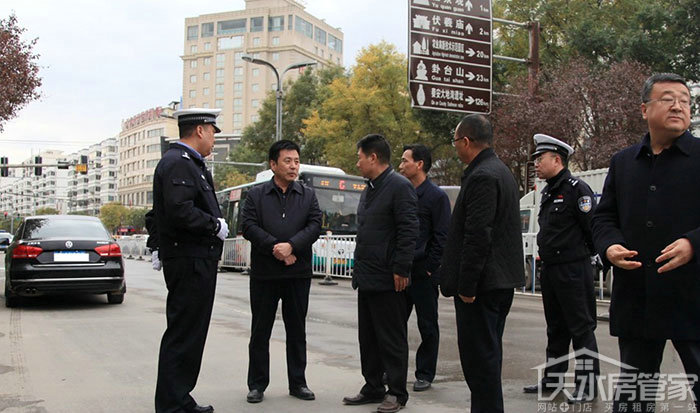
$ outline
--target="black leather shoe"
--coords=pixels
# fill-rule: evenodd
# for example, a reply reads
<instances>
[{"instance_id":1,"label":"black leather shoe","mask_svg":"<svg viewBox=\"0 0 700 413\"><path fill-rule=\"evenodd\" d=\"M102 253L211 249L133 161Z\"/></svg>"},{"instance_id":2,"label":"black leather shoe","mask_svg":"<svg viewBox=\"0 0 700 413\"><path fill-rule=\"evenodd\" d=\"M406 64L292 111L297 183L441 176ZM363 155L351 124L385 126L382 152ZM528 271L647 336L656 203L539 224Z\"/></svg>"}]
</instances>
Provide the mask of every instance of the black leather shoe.
<instances>
[{"instance_id":1,"label":"black leather shoe","mask_svg":"<svg viewBox=\"0 0 700 413\"><path fill-rule=\"evenodd\" d=\"M264 397L264 392L256 389L254 389L249 391L247 395L246 399L248 403L258 403L262 401Z\"/></svg>"},{"instance_id":2,"label":"black leather shoe","mask_svg":"<svg viewBox=\"0 0 700 413\"><path fill-rule=\"evenodd\" d=\"M428 390L431 386L431 382L422 379L418 379L414 382L413 386L413 390L417 392Z\"/></svg>"},{"instance_id":3,"label":"black leather shoe","mask_svg":"<svg viewBox=\"0 0 700 413\"><path fill-rule=\"evenodd\" d=\"M186 409L186 413L212 413L214 412L214 408L210 405L204 406L199 405L195 405L195 406Z\"/></svg>"},{"instance_id":4,"label":"black leather shoe","mask_svg":"<svg viewBox=\"0 0 700 413\"><path fill-rule=\"evenodd\" d=\"M292 389L288 390L290 395L302 400L314 400L315 398L315 394L306 386L299 386L299 387Z\"/></svg>"},{"instance_id":5,"label":"black leather shoe","mask_svg":"<svg viewBox=\"0 0 700 413\"><path fill-rule=\"evenodd\" d=\"M550 393L559 388L559 380L554 380L544 379L536 384L523 387L523 393L537 393L541 390L542 393Z\"/></svg>"},{"instance_id":6,"label":"black leather shoe","mask_svg":"<svg viewBox=\"0 0 700 413\"><path fill-rule=\"evenodd\" d=\"M591 402L596 398L596 390L595 386L589 386L582 390L581 388L577 388L571 396L567 397L567 403L569 404Z\"/></svg>"},{"instance_id":7,"label":"black leather shoe","mask_svg":"<svg viewBox=\"0 0 700 413\"><path fill-rule=\"evenodd\" d=\"M360 405L374 403L380 403L384 400L384 396L374 397L369 397L359 392L356 396L347 396L342 399L342 402L347 405Z\"/></svg>"}]
</instances>

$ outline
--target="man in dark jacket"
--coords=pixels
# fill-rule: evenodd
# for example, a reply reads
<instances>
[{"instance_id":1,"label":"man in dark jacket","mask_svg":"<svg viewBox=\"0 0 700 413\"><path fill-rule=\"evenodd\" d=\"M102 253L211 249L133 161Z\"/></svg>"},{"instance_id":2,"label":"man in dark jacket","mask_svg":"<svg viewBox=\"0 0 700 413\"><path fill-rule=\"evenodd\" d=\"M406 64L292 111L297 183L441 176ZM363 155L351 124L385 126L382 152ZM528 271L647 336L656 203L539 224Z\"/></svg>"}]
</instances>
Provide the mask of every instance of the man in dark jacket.
<instances>
[{"instance_id":1,"label":"man in dark jacket","mask_svg":"<svg viewBox=\"0 0 700 413\"><path fill-rule=\"evenodd\" d=\"M493 139L491 124L484 115L467 115L457 126L452 143L461 161L468 165L463 174L460 193L454 207L443 257L441 276L441 290L446 297L454 296L460 358L464 375L471 392L471 412L504 412L501 378L502 360L502 340L506 319L514 297L514 288L524 286L524 262L520 224L518 187L510 170L498 158L492 149Z\"/></svg>"},{"instance_id":2,"label":"man in dark jacket","mask_svg":"<svg viewBox=\"0 0 700 413\"><path fill-rule=\"evenodd\" d=\"M314 400L316 395L308 388L305 376L306 360L306 345L305 322L307 313L312 272L312 244L319 238L321 226L321 213L314 190L295 180L299 174L300 150L298 145L288 140L274 142L269 151L269 165L274 174L271 180L250 190L243 206L241 221L243 236L251 242L250 299L252 316L249 349L248 388L247 401L251 403L262 402L263 394L269 383L269 341L277 310L278 302L282 300L282 313L286 334L287 369L289 394L303 400Z\"/></svg>"},{"instance_id":3,"label":"man in dark jacket","mask_svg":"<svg viewBox=\"0 0 700 413\"><path fill-rule=\"evenodd\" d=\"M696 375L693 388L696 409L700 398L700 385L697 381L700 370L700 269L697 256L700 244L700 142L689 133L691 99L688 86L682 77L668 73L652 75L643 85L641 111L650 129L640 142L613 155L601 200L594 214L593 227L595 246L601 257L614 266L614 279L610 310L610 329L612 336L618 336L621 362L637 369L622 371L637 378L623 384L627 390L616 396L613 412L629 411L631 403L640 403L641 411L654 411L653 397L640 397L642 374L652 379L659 371L666 340L671 339L688 375ZM628 391L636 383L637 391Z\"/></svg>"},{"instance_id":4,"label":"man in dark jacket","mask_svg":"<svg viewBox=\"0 0 700 413\"><path fill-rule=\"evenodd\" d=\"M417 144L404 146L404 150L399 167L400 173L410 180L416 190L418 201L419 235L416 244L411 272L411 283L406 290L408 305L407 318L415 305L418 328L421 336L421 342L416 353L416 380L413 386L413 391L423 391L429 389L436 373L439 346L438 301L439 269L442 257L442 253L446 239L450 215L450 203L447 194L430 180L427 176L432 164L430 150L424 145Z\"/></svg>"},{"instance_id":5,"label":"man in dark jacket","mask_svg":"<svg viewBox=\"0 0 700 413\"><path fill-rule=\"evenodd\" d=\"M568 402L590 401L595 397L599 372L599 359L593 355L598 352L595 334L596 322L596 304L593 268L590 257L595 255L592 238L591 219L596 202L593 192L585 182L572 176L567 167L568 159L575 152L571 146L560 140L544 134L535 134L534 139L536 146L533 157L538 178L546 180L547 184L542 193L539 216L538 249L542 264L541 278L543 307L547 325L546 367L542 378L537 384L524 387L524 393L539 393L552 391L556 388L563 388L563 380L568 368L568 361L552 362L567 355L571 343L575 352L586 348L590 352L578 352L575 373L576 390L568 396Z\"/></svg>"},{"instance_id":6,"label":"man in dark jacket","mask_svg":"<svg viewBox=\"0 0 700 413\"><path fill-rule=\"evenodd\" d=\"M178 119L180 140L172 144L155 169L153 187L154 198L152 227L154 221L156 238L150 243L150 247L157 246L168 291L166 308L167 328L162 338L158 366L158 375L155 398L156 413L204 413L213 412L212 406L199 406L189 394L195 386L199 372L213 305L216 284L217 264L222 252L223 241L228 233L228 227L221 214L214 190L212 176L205 166L204 157L211 155L215 140L214 134L220 132L215 122L220 110L200 109L188 109L175 112L174 116Z\"/></svg>"},{"instance_id":7,"label":"man in dark jacket","mask_svg":"<svg viewBox=\"0 0 700 413\"><path fill-rule=\"evenodd\" d=\"M369 180L358 205L358 223L352 284L358 291L358 330L362 373L366 383L357 395L343 398L343 404L354 405L382 402L376 410L383 413L396 412L409 400L406 385L408 361L407 322L407 303L404 291L409 283L412 262L419 225L416 214L417 202L415 190L408 180L394 171L390 164L390 146L382 135L368 135L357 143L358 167L361 174ZM382 375L386 370L388 391L382 382Z\"/></svg>"}]
</instances>

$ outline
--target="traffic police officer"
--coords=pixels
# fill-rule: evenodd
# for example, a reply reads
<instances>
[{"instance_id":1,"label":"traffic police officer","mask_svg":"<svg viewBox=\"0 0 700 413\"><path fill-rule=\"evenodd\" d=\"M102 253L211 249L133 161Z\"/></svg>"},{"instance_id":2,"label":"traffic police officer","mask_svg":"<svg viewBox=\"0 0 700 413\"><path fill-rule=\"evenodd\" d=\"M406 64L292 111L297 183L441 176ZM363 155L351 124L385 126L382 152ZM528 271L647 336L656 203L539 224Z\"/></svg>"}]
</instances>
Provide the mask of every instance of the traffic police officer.
<instances>
[{"instance_id":1,"label":"traffic police officer","mask_svg":"<svg viewBox=\"0 0 700 413\"><path fill-rule=\"evenodd\" d=\"M204 158L211 155L215 139L214 134L221 131L216 125L216 118L221 110L199 109L178 110L174 114L178 121L180 140L171 144L155 169L153 187L153 208L158 240L158 254L163 266L164 277L168 290L166 307L167 327L161 342L155 400L156 413L208 413L214 410L211 406L199 406L190 394L196 383L199 372L214 299L218 259L222 252L223 241L228 234L228 226L223 218L215 195L212 177L205 165Z\"/></svg>"},{"instance_id":2,"label":"traffic police officer","mask_svg":"<svg viewBox=\"0 0 700 413\"><path fill-rule=\"evenodd\" d=\"M574 151L571 146L555 138L538 133L534 137L536 148L533 154L537 176L548 183L543 190L538 221L540 228L537 238L539 253L542 261L541 278L542 298L547 326L547 342L546 355L548 363L540 382L523 388L525 393L550 392L562 385L568 366L569 343L573 342L573 348L577 353L577 362L581 363L576 370L576 389L568 398L569 403L591 400L595 397L596 378L599 374L596 339L594 333L596 326L596 307L591 260L593 249L591 221L595 198L591 188L583 181L573 177L567 167L568 159Z\"/></svg>"}]
</instances>

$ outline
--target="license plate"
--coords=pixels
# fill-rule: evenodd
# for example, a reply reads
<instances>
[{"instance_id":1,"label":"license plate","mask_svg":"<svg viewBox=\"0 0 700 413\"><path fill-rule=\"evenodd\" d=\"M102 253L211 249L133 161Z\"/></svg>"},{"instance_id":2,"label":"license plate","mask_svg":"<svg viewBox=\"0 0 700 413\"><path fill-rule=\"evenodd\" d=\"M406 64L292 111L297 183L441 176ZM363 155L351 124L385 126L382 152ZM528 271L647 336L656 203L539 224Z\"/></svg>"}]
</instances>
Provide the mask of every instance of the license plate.
<instances>
[{"instance_id":1,"label":"license plate","mask_svg":"<svg viewBox=\"0 0 700 413\"><path fill-rule=\"evenodd\" d=\"M54 252L54 262L89 262L89 255L87 252L75 251L67 251L65 252Z\"/></svg>"}]
</instances>

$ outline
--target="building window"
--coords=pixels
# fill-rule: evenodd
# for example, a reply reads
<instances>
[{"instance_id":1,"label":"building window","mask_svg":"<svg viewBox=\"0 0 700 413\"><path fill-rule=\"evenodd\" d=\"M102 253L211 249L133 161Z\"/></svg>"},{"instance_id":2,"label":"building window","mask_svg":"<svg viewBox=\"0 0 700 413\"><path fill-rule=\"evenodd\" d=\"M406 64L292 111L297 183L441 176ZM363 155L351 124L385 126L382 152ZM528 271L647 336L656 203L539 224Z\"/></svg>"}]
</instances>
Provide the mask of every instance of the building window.
<instances>
[{"instance_id":1,"label":"building window","mask_svg":"<svg viewBox=\"0 0 700 413\"><path fill-rule=\"evenodd\" d=\"M277 89L277 85L276 83L272 83L270 88L271 90L275 90Z\"/></svg>"},{"instance_id":2,"label":"building window","mask_svg":"<svg viewBox=\"0 0 700 413\"><path fill-rule=\"evenodd\" d=\"M203 108L209 108L210 106L208 102L204 102L202 105Z\"/></svg>"},{"instance_id":3,"label":"building window","mask_svg":"<svg viewBox=\"0 0 700 413\"><path fill-rule=\"evenodd\" d=\"M251 122L257 122L259 119L259 115L256 114L251 116Z\"/></svg>"},{"instance_id":4,"label":"building window","mask_svg":"<svg viewBox=\"0 0 700 413\"><path fill-rule=\"evenodd\" d=\"M198 37L198 27L196 26L188 26L187 29L187 40L196 40Z\"/></svg>"},{"instance_id":5,"label":"building window","mask_svg":"<svg viewBox=\"0 0 700 413\"><path fill-rule=\"evenodd\" d=\"M259 84L257 83L253 83L251 86L251 91L254 92L258 92L259 90Z\"/></svg>"},{"instance_id":6,"label":"building window","mask_svg":"<svg viewBox=\"0 0 700 413\"><path fill-rule=\"evenodd\" d=\"M234 90L237 91L241 91L242 89L242 83L238 82L234 83Z\"/></svg>"},{"instance_id":7,"label":"building window","mask_svg":"<svg viewBox=\"0 0 700 413\"><path fill-rule=\"evenodd\" d=\"M162 136L164 135L164 128L159 128L157 129L152 129L148 131L147 132L147 137L150 138Z\"/></svg>"},{"instance_id":8,"label":"building window","mask_svg":"<svg viewBox=\"0 0 700 413\"><path fill-rule=\"evenodd\" d=\"M257 99L252 99L251 102L251 107L256 108L260 107L259 106L259 100Z\"/></svg>"},{"instance_id":9,"label":"building window","mask_svg":"<svg viewBox=\"0 0 700 413\"><path fill-rule=\"evenodd\" d=\"M272 60L276 61L279 60L279 52L273 52L272 55Z\"/></svg>"},{"instance_id":10,"label":"building window","mask_svg":"<svg viewBox=\"0 0 700 413\"><path fill-rule=\"evenodd\" d=\"M341 40L330 34L328 34L328 46L332 49L340 53L342 53L342 40Z\"/></svg>"},{"instance_id":11,"label":"building window","mask_svg":"<svg viewBox=\"0 0 700 413\"><path fill-rule=\"evenodd\" d=\"M254 38L253 39L253 46L260 46L261 42L261 41L260 37L256 37Z\"/></svg>"},{"instance_id":12,"label":"building window","mask_svg":"<svg viewBox=\"0 0 700 413\"><path fill-rule=\"evenodd\" d=\"M254 17L250 19L250 32L260 32L264 30L264 17Z\"/></svg>"},{"instance_id":13,"label":"building window","mask_svg":"<svg viewBox=\"0 0 700 413\"><path fill-rule=\"evenodd\" d=\"M242 59L243 53L241 52L235 52L234 55L234 60L235 62L239 62L243 60Z\"/></svg>"},{"instance_id":14,"label":"building window","mask_svg":"<svg viewBox=\"0 0 700 413\"><path fill-rule=\"evenodd\" d=\"M201 26L201 37L203 38L208 37L212 37L214 34L214 23L203 23Z\"/></svg>"},{"instance_id":15,"label":"building window","mask_svg":"<svg viewBox=\"0 0 700 413\"><path fill-rule=\"evenodd\" d=\"M253 53L252 56L253 58L258 59L261 57L259 52L255 52L257 53Z\"/></svg>"},{"instance_id":16,"label":"building window","mask_svg":"<svg viewBox=\"0 0 700 413\"><path fill-rule=\"evenodd\" d=\"M277 31L283 31L284 29L284 16L270 16L268 22L268 31L272 32Z\"/></svg>"},{"instance_id":17,"label":"building window","mask_svg":"<svg viewBox=\"0 0 700 413\"><path fill-rule=\"evenodd\" d=\"M259 74L260 70L257 68L253 68L252 71L252 75L253 77L257 77Z\"/></svg>"},{"instance_id":18,"label":"building window","mask_svg":"<svg viewBox=\"0 0 700 413\"><path fill-rule=\"evenodd\" d=\"M216 108L223 108L224 104L224 100L222 99L217 99L216 98L215 103ZM221 121L221 116L219 116L218 121Z\"/></svg>"},{"instance_id":19,"label":"building window","mask_svg":"<svg viewBox=\"0 0 700 413\"><path fill-rule=\"evenodd\" d=\"M207 51L211 50L211 42L205 42L204 45L204 50Z\"/></svg>"},{"instance_id":20,"label":"building window","mask_svg":"<svg viewBox=\"0 0 700 413\"><path fill-rule=\"evenodd\" d=\"M205 88L203 88L203 95L205 96L209 96L210 89L207 87Z\"/></svg>"},{"instance_id":21,"label":"building window","mask_svg":"<svg viewBox=\"0 0 700 413\"><path fill-rule=\"evenodd\" d=\"M191 98L195 98L196 96L196 90L190 90L189 93L189 97Z\"/></svg>"},{"instance_id":22,"label":"building window","mask_svg":"<svg viewBox=\"0 0 700 413\"><path fill-rule=\"evenodd\" d=\"M205 66L209 66L210 64L211 58L209 57L205 57L203 60L204 67Z\"/></svg>"},{"instance_id":23,"label":"building window","mask_svg":"<svg viewBox=\"0 0 700 413\"><path fill-rule=\"evenodd\" d=\"M242 76L243 74L243 68L241 67L235 67L234 70L234 75L237 76Z\"/></svg>"},{"instance_id":24,"label":"building window","mask_svg":"<svg viewBox=\"0 0 700 413\"><path fill-rule=\"evenodd\" d=\"M191 60L190 63L190 68L197 68L197 60Z\"/></svg>"},{"instance_id":25,"label":"building window","mask_svg":"<svg viewBox=\"0 0 700 413\"><path fill-rule=\"evenodd\" d=\"M323 44L324 46L326 43L326 32L323 30L317 27L315 27L315 40L319 43Z\"/></svg>"},{"instance_id":26,"label":"building window","mask_svg":"<svg viewBox=\"0 0 700 413\"><path fill-rule=\"evenodd\" d=\"M217 34L221 35L224 34L245 33L246 29L246 19L237 19L235 20L222 21L217 23Z\"/></svg>"},{"instance_id":27,"label":"building window","mask_svg":"<svg viewBox=\"0 0 700 413\"><path fill-rule=\"evenodd\" d=\"M295 16L295 30L303 34L308 37L313 39L313 25L302 18L298 16Z\"/></svg>"},{"instance_id":28,"label":"building window","mask_svg":"<svg viewBox=\"0 0 700 413\"><path fill-rule=\"evenodd\" d=\"M191 45L190 49L190 53L195 54L193 53L197 53L197 45Z\"/></svg>"},{"instance_id":29,"label":"building window","mask_svg":"<svg viewBox=\"0 0 700 413\"><path fill-rule=\"evenodd\" d=\"M160 144L154 144L152 145L148 145L146 148L147 153L151 153L160 152Z\"/></svg>"},{"instance_id":30,"label":"building window","mask_svg":"<svg viewBox=\"0 0 700 413\"><path fill-rule=\"evenodd\" d=\"M219 67L224 67L225 65L225 54L217 54L216 57L216 66Z\"/></svg>"},{"instance_id":31,"label":"building window","mask_svg":"<svg viewBox=\"0 0 700 413\"><path fill-rule=\"evenodd\" d=\"M288 29L290 32L293 28L293 15L288 15Z\"/></svg>"},{"instance_id":32,"label":"building window","mask_svg":"<svg viewBox=\"0 0 700 413\"><path fill-rule=\"evenodd\" d=\"M197 81L197 76L195 75L191 75L190 78L190 83L196 83Z\"/></svg>"},{"instance_id":33,"label":"building window","mask_svg":"<svg viewBox=\"0 0 700 413\"><path fill-rule=\"evenodd\" d=\"M276 36L272 38L272 45L275 46L279 45L280 43L280 38Z\"/></svg>"},{"instance_id":34,"label":"building window","mask_svg":"<svg viewBox=\"0 0 700 413\"><path fill-rule=\"evenodd\" d=\"M224 85L222 84L218 84L215 86L216 96L219 97L223 97L224 93Z\"/></svg>"},{"instance_id":35,"label":"building window","mask_svg":"<svg viewBox=\"0 0 700 413\"><path fill-rule=\"evenodd\" d=\"M242 100L241 98L237 98L233 100L233 104L234 108L237 107L241 107L242 105Z\"/></svg>"},{"instance_id":36,"label":"building window","mask_svg":"<svg viewBox=\"0 0 700 413\"><path fill-rule=\"evenodd\" d=\"M217 81L223 80L225 75L225 69L216 69L216 77Z\"/></svg>"},{"instance_id":37,"label":"building window","mask_svg":"<svg viewBox=\"0 0 700 413\"><path fill-rule=\"evenodd\" d=\"M241 48L243 45L243 36L234 36L230 37L222 37L218 39L218 50L224 50L236 48Z\"/></svg>"},{"instance_id":38,"label":"building window","mask_svg":"<svg viewBox=\"0 0 700 413\"><path fill-rule=\"evenodd\" d=\"M240 113L234 113L233 117L233 121L234 123L238 123L242 121L242 114Z\"/></svg>"},{"instance_id":39,"label":"building window","mask_svg":"<svg viewBox=\"0 0 700 413\"><path fill-rule=\"evenodd\" d=\"M209 81L210 79L210 73L208 72L204 72L203 75L203 80L205 81Z\"/></svg>"}]
</instances>

